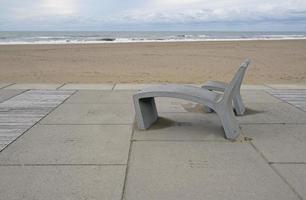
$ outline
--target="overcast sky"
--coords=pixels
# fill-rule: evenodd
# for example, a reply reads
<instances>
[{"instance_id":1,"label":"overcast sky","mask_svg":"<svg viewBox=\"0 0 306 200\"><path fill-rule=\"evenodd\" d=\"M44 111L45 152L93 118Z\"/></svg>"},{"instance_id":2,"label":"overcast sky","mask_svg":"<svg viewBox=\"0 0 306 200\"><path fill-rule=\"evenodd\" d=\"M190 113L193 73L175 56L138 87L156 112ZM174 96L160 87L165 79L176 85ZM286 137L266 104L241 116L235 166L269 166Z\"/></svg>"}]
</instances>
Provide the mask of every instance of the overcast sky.
<instances>
[{"instance_id":1,"label":"overcast sky","mask_svg":"<svg viewBox=\"0 0 306 200\"><path fill-rule=\"evenodd\" d=\"M275 30L306 31L306 0L0 0L0 31L11 30L103 30L196 30Z\"/></svg>"}]
</instances>

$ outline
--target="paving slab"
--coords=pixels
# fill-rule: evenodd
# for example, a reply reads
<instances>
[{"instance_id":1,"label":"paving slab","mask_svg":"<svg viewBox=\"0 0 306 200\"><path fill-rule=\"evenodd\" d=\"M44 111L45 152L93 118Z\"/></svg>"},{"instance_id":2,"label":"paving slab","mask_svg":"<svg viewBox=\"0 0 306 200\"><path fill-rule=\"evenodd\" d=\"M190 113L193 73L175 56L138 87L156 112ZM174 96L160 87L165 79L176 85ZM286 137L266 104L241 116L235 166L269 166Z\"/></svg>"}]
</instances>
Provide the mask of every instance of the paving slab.
<instances>
[{"instance_id":1,"label":"paving slab","mask_svg":"<svg viewBox=\"0 0 306 200\"><path fill-rule=\"evenodd\" d=\"M133 103L132 97L135 92L136 91L98 91L80 90L70 97L67 101L67 103L84 103L91 104L93 103L98 104L100 103L105 104L103 103L112 104L122 103L131 104Z\"/></svg>"},{"instance_id":2,"label":"paving slab","mask_svg":"<svg viewBox=\"0 0 306 200\"><path fill-rule=\"evenodd\" d=\"M294 189L299 195L301 198L305 200L306 198L306 189L305 191L306 185L306 164L273 164L273 165L276 169L286 180Z\"/></svg>"},{"instance_id":3,"label":"paving slab","mask_svg":"<svg viewBox=\"0 0 306 200\"><path fill-rule=\"evenodd\" d=\"M188 101L180 99L164 97L157 97L159 98L155 98L155 100L158 112L188 112L205 113L202 105L199 104L191 101Z\"/></svg>"},{"instance_id":4,"label":"paving slab","mask_svg":"<svg viewBox=\"0 0 306 200\"><path fill-rule=\"evenodd\" d=\"M19 138L2 152L0 155L0 164L127 164L127 160L129 149L132 130L132 126L109 126L87 125L40 125L33 128Z\"/></svg>"},{"instance_id":5,"label":"paving slab","mask_svg":"<svg viewBox=\"0 0 306 200\"><path fill-rule=\"evenodd\" d=\"M158 121L154 124L147 130L139 130L136 126L134 131L133 138L135 140L143 140L166 141L201 141L205 140L210 141L220 141L229 142L224 137L224 131L220 121L216 114L212 113L207 114L193 113L159 113L159 117Z\"/></svg>"},{"instance_id":6,"label":"paving slab","mask_svg":"<svg viewBox=\"0 0 306 200\"><path fill-rule=\"evenodd\" d=\"M268 93L262 90L242 90L241 93L243 101L245 104L250 103L278 103L283 102L280 99L276 98Z\"/></svg>"},{"instance_id":7,"label":"paving slab","mask_svg":"<svg viewBox=\"0 0 306 200\"><path fill-rule=\"evenodd\" d=\"M6 200L27 200L42 199L46 200L63 199L67 200L78 199L83 200L88 199L92 200L109 199L119 200L121 199L125 170L126 166L0 166L0 189L1 199Z\"/></svg>"},{"instance_id":8,"label":"paving slab","mask_svg":"<svg viewBox=\"0 0 306 200\"><path fill-rule=\"evenodd\" d=\"M202 105L190 101L182 100L182 99L158 97L159 98L155 98L157 108L158 112L199 112L204 113L203 106L200 106Z\"/></svg>"},{"instance_id":9,"label":"paving slab","mask_svg":"<svg viewBox=\"0 0 306 200\"><path fill-rule=\"evenodd\" d=\"M14 84L12 85L11 85L5 88L6 89L26 89L24 90L31 89L41 89L54 90L60 87L63 84Z\"/></svg>"},{"instance_id":10,"label":"paving slab","mask_svg":"<svg viewBox=\"0 0 306 200\"><path fill-rule=\"evenodd\" d=\"M4 88L12 84L10 83L0 83L0 89Z\"/></svg>"},{"instance_id":11,"label":"paving slab","mask_svg":"<svg viewBox=\"0 0 306 200\"><path fill-rule=\"evenodd\" d=\"M1 103L0 104L0 144L2 144L0 150L12 142L25 131L30 128L64 101L74 92L71 91L45 90L30 90L7 100Z\"/></svg>"},{"instance_id":12,"label":"paving slab","mask_svg":"<svg viewBox=\"0 0 306 200\"><path fill-rule=\"evenodd\" d=\"M306 84L268 84L266 85L274 89L306 89Z\"/></svg>"},{"instance_id":13,"label":"paving slab","mask_svg":"<svg viewBox=\"0 0 306 200\"><path fill-rule=\"evenodd\" d=\"M258 124L262 123L266 124L273 123L306 123L306 113L298 109L293 106L286 103L246 103L246 111L245 115L237 117L238 121L242 124Z\"/></svg>"},{"instance_id":14,"label":"paving slab","mask_svg":"<svg viewBox=\"0 0 306 200\"><path fill-rule=\"evenodd\" d=\"M43 124L62 124L71 125L76 124L74 125L91 124L108 125L133 124L135 115L133 106L128 104L117 104L113 105L105 104L72 104L64 103L51 113L43 119L40 123Z\"/></svg>"},{"instance_id":15,"label":"paving slab","mask_svg":"<svg viewBox=\"0 0 306 200\"><path fill-rule=\"evenodd\" d=\"M58 89L65 90L112 90L114 86L114 84L66 84L61 87Z\"/></svg>"},{"instance_id":16,"label":"paving slab","mask_svg":"<svg viewBox=\"0 0 306 200\"><path fill-rule=\"evenodd\" d=\"M298 199L296 195L261 157L248 143L202 142L158 142L139 141L133 142L128 173L125 195L125 200L162 199L172 200L189 199L197 200L208 199L214 199L218 200L223 199L233 200L242 199L258 200L263 199Z\"/></svg>"},{"instance_id":17,"label":"paving slab","mask_svg":"<svg viewBox=\"0 0 306 200\"><path fill-rule=\"evenodd\" d=\"M116 84L114 89L117 90L138 90L142 89L146 87L157 85L161 85L163 83L149 84L123 84L117 83L119 84ZM271 88L264 85L242 85L241 87L242 89L253 90L262 90L269 89ZM203 84L183 84L186 85L190 85L198 87L201 87L204 83L203 81ZM165 84L167 84L166 82Z\"/></svg>"},{"instance_id":18,"label":"paving slab","mask_svg":"<svg viewBox=\"0 0 306 200\"><path fill-rule=\"evenodd\" d=\"M116 84L114 88L114 90L140 90L147 87L159 85L161 84Z\"/></svg>"},{"instance_id":19,"label":"paving slab","mask_svg":"<svg viewBox=\"0 0 306 200\"><path fill-rule=\"evenodd\" d=\"M23 93L26 90L0 90L0 103L1 103L13 97L18 95L19 94Z\"/></svg>"},{"instance_id":20,"label":"paving slab","mask_svg":"<svg viewBox=\"0 0 306 200\"><path fill-rule=\"evenodd\" d=\"M267 92L283 101L284 102L286 102L306 112L306 89L296 89L298 90L292 89L276 89L274 90L267 90Z\"/></svg>"},{"instance_id":21,"label":"paving slab","mask_svg":"<svg viewBox=\"0 0 306 200\"><path fill-rule=\"evenodd\" d=\"M306 124L258 124L254 125L242 125L243 134L252 139L252 142L261 153L271 162L306 162Z\"/></svg>"},{"instance_id":22,"label":"paving slab","mask_svg":"<svg viewBox=\"0 0 306 200\"><path fill-rule=\"evenodd\" d=\"M197 87L200 87L204 84L190 84L186 83L188 84L181 84L184 85L189 85Z\"/></svg>"},{"instance_id":23,"label":"paving slab","mask_svg":"<svg viewBox=\"0 0 306 200\"><path fill-rule=\"evenodd\" d=\"M248 85L242 84L241 87L242 90L263 90L270 89L270 88L264 85Z\"/></svg>"},{"instance_id":24,"label":"paving slab","mask_svg":"<svg viewBox=\"0 0 306 200\"><path fill-rule=\"evenodd\" d=\"M128 104L133 105L133 96L136 91L127 90L105 91L88 91L84 90L77 92L66 101L67 103L76 104L74 103L89 104ZM188 101L178 99L170 98L156 98L156 104L159 112L188 112L188 111L200 107L197 107L198 104Z\"/></svg>"},{"instance_id":25,"label":"paving slab","mask_svg":"<svg viewBox=\"0 0 306 200\"><path fill-rule=\"evenodd\" d=\"M257 103L276 103L283 102L277 98L274 97L265 91L263 90L249 89L245 89L240 91L244 102ZM185 103L183 104L190 103L194 103L192 102L179 99L171 98L156 98L157 102L164 103L174 102L177 103Z\"/></svg>"}]
</instances>

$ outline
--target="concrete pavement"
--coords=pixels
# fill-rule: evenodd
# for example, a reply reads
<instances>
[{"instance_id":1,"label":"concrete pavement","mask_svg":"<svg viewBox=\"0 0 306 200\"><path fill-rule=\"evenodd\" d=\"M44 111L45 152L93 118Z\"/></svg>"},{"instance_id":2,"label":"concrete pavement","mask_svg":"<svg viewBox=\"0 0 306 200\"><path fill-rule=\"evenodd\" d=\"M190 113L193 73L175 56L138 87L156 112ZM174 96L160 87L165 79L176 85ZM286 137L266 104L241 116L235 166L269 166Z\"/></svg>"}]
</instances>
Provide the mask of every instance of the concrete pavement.
<instances>
[{"instance_id":1,"label":"concrete pavement","mask_svg":"<svg viewBox=\"0 0 306 200\"><path fill-rule=\"evenodd\" d=\"M135 126L132 96L135 91L148 85L146 84L15 84L6 83L0 85L0 107L3 117L10 110L10 115L18 119L25 119L23 112L11 112L16 101L29 111L26 116L31 116L34 111L42 116L27 129L23 129L7 120L0 118L0 142L11 140L8 146L0 146L0 200L65 199L123 199L127 200L174 199L255 199L306 199L306 112L298 107L272 95L271 90L277 90L277 94L297 89L304 92L306 85L244 85L241 93L247 108L246 116L237 117L241 125L243 135L238 141L232 142L224 139L224 134L218 117L213 113L204 113L201 106L194 103L181 100L161 98L156 101L161 119L147 131L138 130ZM34 106L17 101L26 97L28 102L33 98L37 105L51 104L55 99L56 91L67 91L67 98L57 99L55 107L41 113L38 109L30 110ZM47 96L40 98L26 94L38 90ZM10 137L16 130L21 131L20 135ZM300 96L299 101L306 101L306 97Z\"/></svg>"}]
</instances>

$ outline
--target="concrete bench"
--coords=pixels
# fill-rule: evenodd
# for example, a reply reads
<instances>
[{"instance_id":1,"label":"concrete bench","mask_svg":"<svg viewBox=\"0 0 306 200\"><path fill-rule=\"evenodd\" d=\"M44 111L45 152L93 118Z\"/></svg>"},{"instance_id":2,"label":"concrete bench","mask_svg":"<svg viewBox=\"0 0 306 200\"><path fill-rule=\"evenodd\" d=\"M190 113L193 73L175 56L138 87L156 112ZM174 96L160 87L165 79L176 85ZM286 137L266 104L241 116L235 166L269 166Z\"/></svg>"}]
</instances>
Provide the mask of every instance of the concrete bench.
<instances>
[{"instance_id":1,"label":"concrete bench","mask_svg":"<svg viewBox=\"0 0 306 200\"><path fill-rule=\"evenodd\" d=\"M242 100L240 92L241 84L241 82L238 88L232 92L234 92L233 101L233 103L235 114L239 116L243 115L245 111L245 107ZM228 84L223 82L217 81L208 81L201 87L212 91L224 92ZM213 110L211 108L204 106L204 110L207 112L213 112ZM243 80L243 77L242 78Z\"/></svg>"},{"instance_id":2,"label":"concrete bench","mask_svg":"<svg viewBox=\"0 0 306 200\"><path fill-rule=\"evenodd\" d=\"M246 60L245 62L241 64L237 72L234 77L229 84L227 84L222 94L211 91L207 89L194 86L187 85L169 84L149 87L142 90L136 93L133 97L134 104L136 115L136 120L137 124L140 129L147 129L157 120L158 116L157 110L154 97L168 97L182 99L187 100L201 104L208 107L216 112L220 119L224 129L225 133L225 137L228 139L235 139L239 136L240 132L239 124L235 117L232 107L233 98L239 89L243 78L250 61Z\"/></svg>"}]
</instances>

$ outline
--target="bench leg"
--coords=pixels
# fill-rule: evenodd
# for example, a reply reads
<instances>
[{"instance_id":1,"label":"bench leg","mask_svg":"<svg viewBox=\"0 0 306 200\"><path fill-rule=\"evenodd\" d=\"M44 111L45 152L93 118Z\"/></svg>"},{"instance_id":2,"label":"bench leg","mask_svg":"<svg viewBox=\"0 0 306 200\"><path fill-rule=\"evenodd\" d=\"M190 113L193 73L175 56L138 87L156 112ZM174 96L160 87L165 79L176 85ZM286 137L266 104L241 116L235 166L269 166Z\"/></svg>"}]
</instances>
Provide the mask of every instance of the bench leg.
<instances>
[{"instance_id":1,"label":"bench leg","mask_svg":"<svg viewBox=\"0 0 306 200\"><path fill-rule=\"evenodd\" d=\"M241 97L240 93L233 98L233 104L235 113L237 116L241 116L245 113L245 109L246 110ZM215 112L214 111L214 110L207 106L204 106L203 108L204 112L209 113Z\"/></svg>"},{"instance_id":2,"label":"bench leg","mask_svg":"<svg viewBox=\"0 0 306 200\"><path fill-rule=\"evenodd\" d=\"M134 103L136 114L136 121L139 129L146 129L148 128L157 120L158 116L158 115L154 98L144 98L140 99L134 99Z\"/></svg>"},{"instance_id":3,"label":"bench leg","mask_svg":"<svg viewBox=\"0 0 306 200\"><path fill-rule=\"evenodd\" d=\"M204 112L209 113L211 113L215 111L209 107L204 105L203 108ZM210 90L208 91L212 91L214 90ZM203 89L203 86L202 87ZM204 86L204 88L205 88L205 87Z\"/></svg>"},{"instance_id":4,"label":"bench leg","mask_svg":"<svg viewBox=\"0 0 306 200\"><path fill-rule=\"evenodd\" d=\"M241 131L237 120L234 115L231 105L227 105L229 106L222 106L222 107L218 109L217 113L220 119L224 129L226 138L228 139L232 139L232 140L236 139L239 135Z\"/></svg>"},{"instance_id":5,"label":"bench leg","mask_svg":"<svg viewBox=\"0 0 306 200\"><path fill-rule=\"evenodd\" d=\"M209 107L204 105L203 108L204 112L209 113L211 113L215 111Z\"/></svg>"},{"instance_id":6,"label":"bench leg","mask_svg":"<svg viewBox=\"0 0 306 200\"><path fill-rule=\"evenodd\" d=\"M233 100L234 108L236 115L243 115L245 111L245 107L242 100L240 93L240 91L238 94L234 96Z\"/></svg>"}]
</instances>

